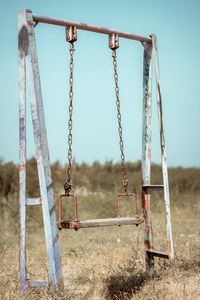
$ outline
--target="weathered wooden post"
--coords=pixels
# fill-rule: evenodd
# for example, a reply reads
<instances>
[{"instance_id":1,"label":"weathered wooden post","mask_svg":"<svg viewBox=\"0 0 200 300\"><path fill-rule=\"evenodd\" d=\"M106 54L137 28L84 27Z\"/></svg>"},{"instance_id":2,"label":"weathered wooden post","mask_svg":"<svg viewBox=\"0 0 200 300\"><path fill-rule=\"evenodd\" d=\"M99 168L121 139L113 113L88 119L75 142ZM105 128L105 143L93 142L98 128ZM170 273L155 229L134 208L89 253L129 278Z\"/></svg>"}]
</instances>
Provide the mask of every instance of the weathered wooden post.
<instances>
[{"instance_id":1,"label":"weathered wooden post","mask_svg":"<svg viewBox=\"0 0 200 300\"><path fill-rule=\"evenodd\" d=\"M28 286L37 287L50 284L55 288L63 284L62 272L58 241L58 235L57 231L55 206L52 189L52 180L51 175L49 155L42 97L40 82L39 71L34 29L34 23L31 10L24 10L19 13L18 23L19 37L19 78L20 122L20 287L23 292ZM36 205L41 203L42 207L44 225L45 237L47 249L49 276L49 281L44 281L30 280L27 278L26 267L26 205ZM27 199L26 195L26 113L25 105L26 92L26 70L30 78L31 100L31 110L34 136L36 151L37 166L39 179L40 193L40 197L36 199Z\"/></svg>"},{"instance_id":2,"label":"weathered wooden post","mask_svg":"<svg viewBox=\"0 0 200 300\"><path fill-rule=\"evenodd\" d=\"M174 255L172 233L170 209L169 185L168 178L167 159L163 125L162 102L160 84L160 78L158 58L156 35L151 35L152 43L143 43L144 49L144 58L143 81L143 125L142 148L142 203L144 220L145 248L145 262L147 274L152 278L154 271L154 257L158 257L168 259L174 268ZM150 180L151 170L151 129L152 93L151 89L152 81L151 77L152 65L154 66L156 87L157 91L157 98L158 116L160 132L161 157L162 163L163 185L152 185ZM151 191L163 191L165 204L167 233L166 246L166 251L162 252L154 250L153 243L153 231L151 221L151 215L150 211L151 203Z\"/></svg>"},{"instance_id":3,"label":"weathered wooden post","mask_svg":"<svg viewBox=\"0 0 200 300\"><path fill-rule=\"evenodd\" d=\"M152 44L144 42L143 44L144 48L143 76L143 116L142 139L142 202L144 221L144 233L145 255L145 262L146 270L149 276L153 276L153 266L154 260L153 256L148 256L148 250L153 249L152 232L151 218L150 207L151 205L150 190L144 187L150 186L151 161L151 125L152 103L152 94L151 87L152 89L151 72L152 50Z\"/></svg>"}]
</instances>

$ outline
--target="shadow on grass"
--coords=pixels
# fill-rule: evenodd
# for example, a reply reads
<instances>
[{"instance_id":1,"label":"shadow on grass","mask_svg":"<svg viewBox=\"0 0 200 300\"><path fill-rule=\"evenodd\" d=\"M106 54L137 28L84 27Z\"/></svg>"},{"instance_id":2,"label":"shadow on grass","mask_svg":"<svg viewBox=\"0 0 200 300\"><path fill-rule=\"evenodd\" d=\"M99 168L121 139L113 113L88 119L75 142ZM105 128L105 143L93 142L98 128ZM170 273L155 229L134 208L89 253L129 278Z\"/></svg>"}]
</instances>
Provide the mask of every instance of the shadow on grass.
<instances>
[{"instance_id":1,"label":"shadow on grass","mask_svg":"<svg viewBox=\"0 0 200 300\"><path fill-rule=\"evenodd\" d=\"M170 267L170 265L162 262L160 265L157 265L157 271L152 279L148 278L146 274L133 266L131 266L119 269L119 273L114 274L106 279L107 289L107 293L105 298L108 300L128 300L138 293L141 292L145 285L158 283L159 281L163 279L170 274L173 276L178 273L173 273ZM199 273L200 269L200 251L198 250L188 259L180 257L177 260L177 271L186 272L186 273L191 272L195 272ZM174 278L174 280L176 279L176 275Z\"/></svg>"},{"instance_id":2,"label":"shadow on grass","mask_svg":"<svg viewBox=\"0 0 200 300\"><path fill-rule=\"evenodd\" d=\"M154 276L151 278L148 277L146 273L142 271L142 267L141 263L135 263L134 260L130 260L126 266L120 266L117 272L109 277L106 278L105 281L107 288L105 299L110 300L128 300L138 293L142 291L145 286L150 284L151 285L155 283L158 284L167 274L171 273L171 269L169 265L157 264L154 272Z\"/></svg>"},{"instance_id":3,"label":"shadow on grass","mask_svg":"<svg viewBox=\"0 0 200 300\"><path fill-rule=\"evenodd\" d=\"M137 272L139 273L135 273L124 275L114 275L108 278L107 279L106 284L107 282L107 290L106 299L112 300L125 299L130 299L134 294L138 293L148 280L145 273L141 272Z\"/></svg>"}]
</instances>

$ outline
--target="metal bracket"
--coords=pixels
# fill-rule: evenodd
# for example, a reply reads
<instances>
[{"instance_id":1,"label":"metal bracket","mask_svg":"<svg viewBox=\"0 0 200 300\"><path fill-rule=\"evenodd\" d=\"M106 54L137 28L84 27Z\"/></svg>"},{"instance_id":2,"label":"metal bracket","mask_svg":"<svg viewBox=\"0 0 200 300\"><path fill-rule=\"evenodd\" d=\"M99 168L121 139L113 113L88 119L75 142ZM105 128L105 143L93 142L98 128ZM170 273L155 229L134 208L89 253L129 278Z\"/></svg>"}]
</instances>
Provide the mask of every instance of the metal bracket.
<instances>
[{"instance_id":1,"label":"metal bracket","mask_svg":"<svg viewBox=\"0 0 200 300\"><path fill-rule=\"evenodd\" d=\"M77 28L73 26L70 26L66 28L66 40L70 43L74 43L77 39Z\"/></svg>"},{"instance_id":2,"label":"metal bracket","mask_svg":"<svg viewBox=\"0 0 200 300\"><path fill-rule=\"evenodd\" d=\"M62 194L58 199L58 221L57 226L60 231L63 228L62 223L63 222L62 215L62 198L69 197L67 198L72 198L73 202L74 216L72 221L74 222L78 222L78 213L77 196L74 194Z\"/></svg>"},{"instance_id":3,"label":"metal bracket","mask_svg":"<svg viewBox=\"0 0 200 300\"><path fill-rule=\"evenodd\" d=\"M135 201L135 206L136 218L138 218L139 217L138 208L137 198L135 193L118 193L117 198L117 217L121 217L121 213L120 198L123 197L130 197L128 198L132 197Z\"/></svg>"},{"instance_id":4,"label":"metal bracket","mask_svg":"<svg viewBox=\"0 0 200 300\"><path fill-rule=\"evenodd\" d=\"M113 35L109 35L109 48L113 50L117 50L115 49L119 48L119 35L115 34L111 34Z\"/></svg>"}]
</instances>

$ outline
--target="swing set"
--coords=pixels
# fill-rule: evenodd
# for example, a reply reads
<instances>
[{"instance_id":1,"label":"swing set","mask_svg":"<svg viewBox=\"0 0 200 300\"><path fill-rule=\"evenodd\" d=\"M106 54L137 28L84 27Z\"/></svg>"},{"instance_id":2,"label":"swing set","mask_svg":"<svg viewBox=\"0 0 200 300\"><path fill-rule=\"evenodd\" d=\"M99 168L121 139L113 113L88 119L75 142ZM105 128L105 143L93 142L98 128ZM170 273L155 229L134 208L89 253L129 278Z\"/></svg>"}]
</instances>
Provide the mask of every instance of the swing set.
<instances>
[{"instance_id":1,"label":"swing set","mask_svg":"<svg viewBox=\"0 0 200 300\"><path fill-rule=\"evenodd\" d=\"M73 84L74 78L73 74L74 64L74 43L77 39L77 31L75 26L69 26L66 30L66 39L70 44L70 65L69 92L69 103L68 138L68 165L66 173L66 180L64 184L64 194L62 194L58 200L58 227L61 231L62 228L74 229L77 230L81 228L109 226L116 225L129 225L133 224L138 225L143 222L143 218L138 216L138 208L136 195L134 193L130 193L128 189L128 183L126 165L125 161L124 146L122 131L121 116L120 104L119 89L118 79L117 64L117 60L116 49L119 48L119 37L114 34L109 36L109 47L112 51L114 73L115 87L116 99L117 113L118 125L119 141L121 156L121 165L122 179L123 193L118 193L117 198L117 218L97 219L83 221L79 221L78 216L78 212L77 197L72 190L71 176L72 170L72 123L73 101ZM136 216L129 218L126 217L122 218L120 208L120 200L122 197L133 198L135 203L135 210ZM68 197L72 198L74 209L74 216L73 220L62 220L62 199Z\"/></svg>"},{"instance_id":2,"label":"swing set","mask_svg":"<svg viewBox=\"0 0 200 300\"><path fill-rule=\"evenodd\" d=\"M145 267L148 275L152 277L154 270L154 257L168 259L173 267L174 257L170 211L170 203L168 177L166 151L163 126L162 104L156 36L144 37L96 26L91 25L35 15L29 10L24 10L19 13L18 23L19 35L19 101L20 135L20 164L19 177L20 191L19 195L20 207L20 287L22 291L26 291L29 287L38 287L51 285L56 288L63 285L63 279L58 239L58 229L72 229L77 230L82 228L129 225L138 225L144 222ZM110 48L112 52L118 126L119 142L121 157L122 191L116 197L117 216L113 218L85 220L79 220L77 198L72 182L72 134L74 63L74 45L77 39L77 29L90 31L108 35ZM58 221L56 217L55 204L53 196L50 163L46 129L39 74L35 37L35 28L39 22L66 27L66 39L69 44L70 61L69 84L68 155L68 163L64 185L64 193L58 198L57 203ZM139 216L137 198L135 193L130 192L129 188L124 149L119 89L117 61L117 50L119 46L119 38L125 38L141 42L144 48L143 81L143 127L142 150L142 200L143 216ZM27 279L26 256L26 207L30 205L42 205L43 217L48 261L49 281ZM26 198L26 79L28 75L31 94L31 111L35 144L40 191L40 198ZM152 65L154 66L157 95L157 100L160 134L160 139L162 162L163 184L158 186L150 184L151 154L151 108L152 104L151 85L151 73ZM165 203L167 235L165 252L156 251L153 246L150 206L151 192L160 191L164 192L164 199ZM124 198L133 199L135 207L135 215L131 217L123 217L121 211L121 202ZM63 200L73 200L73 218L69 220L63 218L62 208Z\"/></svg>"}]
</instances>

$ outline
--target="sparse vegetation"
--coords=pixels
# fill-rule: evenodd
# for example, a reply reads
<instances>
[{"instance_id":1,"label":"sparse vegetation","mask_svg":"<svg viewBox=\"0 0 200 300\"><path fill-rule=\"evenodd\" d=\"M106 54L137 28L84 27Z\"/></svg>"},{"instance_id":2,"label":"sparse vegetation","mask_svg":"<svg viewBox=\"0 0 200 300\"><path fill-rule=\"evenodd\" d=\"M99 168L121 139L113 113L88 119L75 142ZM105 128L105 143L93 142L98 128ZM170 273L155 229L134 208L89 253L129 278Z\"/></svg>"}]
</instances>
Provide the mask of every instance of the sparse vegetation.
<instances>
[{"instance_id":1,"label":"sparse vegetation","mask_svg":"<svg viewBox=\"0 0 200 300\"><path fill-rule=\"evenodd\" d=\"M59 300L70 299L104 299L108 300L129 299L200 299L200 198L199 194L200 186L200 169L171 168L169 172L170 178L173 229L176 257L177 273L173 274L166 261L156 259L155 277L152 281L147 279L144 272L143 255L143 233L142 226L135 227L129 226L100 229L89 229L76 232L63 230L60 234L61 252L65 285L65 289L57 294L50 289L30 289L26 295L20 295L18 288L18 167L12 163L4 163L1 159L0 164L0 203L1 207L0 232L1 236L0 243L0 299L4 300L27 299L55 299ZM115 195L121 188L120 165L109 162L102 164L96 162L90 166L84 163L80 164L74 164L73 182L79 197L80 213L81 218L115 216ZM27 223L28 227L27 237L28 257L27 255L29 278L47 278L46 248L45 248L41 214L41 207L28 207ZM165 231L164 208L161 194L153 194L152 199L152 208L155 246L162 250ZM27 182L29 196L38 196L38 183L35 160L30 159L27 166L28 175ZM132 164L128 162L128 170L131 189L136 189L139 198L141 181L140 162ZM60 194L64 180L64 168L57 162L52 165L55 198ZM160 166L152 165L152 179L154 183L161 183L161 173ZM123 208L126 213L130 213L130 205ZM66 205L66 214L69 209Z\"/></svg>"}]
</instances>

